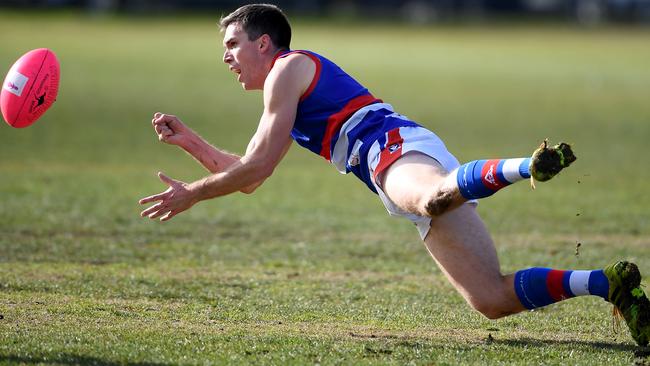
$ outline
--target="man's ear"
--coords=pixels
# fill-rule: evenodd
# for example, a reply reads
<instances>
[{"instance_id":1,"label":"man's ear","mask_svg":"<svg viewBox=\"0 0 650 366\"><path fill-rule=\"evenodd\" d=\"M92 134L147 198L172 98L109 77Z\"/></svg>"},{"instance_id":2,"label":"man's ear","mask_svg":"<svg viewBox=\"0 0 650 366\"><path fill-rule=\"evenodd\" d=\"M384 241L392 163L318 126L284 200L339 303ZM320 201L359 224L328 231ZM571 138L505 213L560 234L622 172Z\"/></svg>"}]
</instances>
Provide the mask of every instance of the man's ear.
<instances>
[{"instance_id":1,"label":"man's ear","mask_svg":"<svg viewBox=\"0 0 650 366\"><path fill-rule=\"evenodd\" d=\"M259 40L258 45L260 52L264 53L268 51L272 46L272 41L269 35L268 34L264 34L259 37L258 42Z\"/></svg>"}]
</instances>

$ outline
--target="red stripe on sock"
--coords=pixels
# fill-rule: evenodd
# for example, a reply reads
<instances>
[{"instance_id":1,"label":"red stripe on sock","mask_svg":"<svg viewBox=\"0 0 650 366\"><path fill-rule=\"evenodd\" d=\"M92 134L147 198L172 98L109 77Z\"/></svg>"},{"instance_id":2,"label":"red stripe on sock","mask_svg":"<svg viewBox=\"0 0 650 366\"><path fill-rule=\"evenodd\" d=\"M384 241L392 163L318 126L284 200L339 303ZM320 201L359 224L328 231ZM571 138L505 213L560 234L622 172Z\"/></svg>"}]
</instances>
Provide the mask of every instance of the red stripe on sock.
<instances>
[{"instance_id":1,"label":"red stripe on sock","mask_svg":"<svg viewBox=\"0 0 650 366\"><path fill-rule=\"evenodd\" d=\"M500 160L496 159L497 160L489 160L484 163L481 173L481 178L484 186L491 190L496 191L502 188L507 185L498 178L497 173L497 168Z\"/></svg>"},{"instance_id":2,"label":"red stripe on sock","mask_svg":"<svg viewBox=\"0 0 650 366\"><path fill-rule=\"evenodd\" d=\"M566 271L562 270L549 270L546 281L547 289L552 299L557 302L565 299L571 297L571 295L565 292L563 285L563 276Z\"/></svg>"}]
</instances>

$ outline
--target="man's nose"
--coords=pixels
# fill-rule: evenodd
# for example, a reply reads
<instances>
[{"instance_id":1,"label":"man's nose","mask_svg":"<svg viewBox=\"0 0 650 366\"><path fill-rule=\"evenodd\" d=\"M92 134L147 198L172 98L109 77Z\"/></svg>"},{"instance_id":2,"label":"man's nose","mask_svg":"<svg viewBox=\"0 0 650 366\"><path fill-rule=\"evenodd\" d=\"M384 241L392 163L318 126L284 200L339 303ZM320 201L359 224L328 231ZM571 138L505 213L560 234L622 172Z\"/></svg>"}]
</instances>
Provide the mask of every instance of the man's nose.
<instances>
[{"instance_id":1,"label":"man's nose","mask_svg":"<svg viewBox=\"0 0 650 366\"><path fill-rule=\"evenodd\" d=\"M225 51L223 57L223 62L225 63L229 63L232 59L232 55L227 51Z\"/></svg>"}]
</instances>

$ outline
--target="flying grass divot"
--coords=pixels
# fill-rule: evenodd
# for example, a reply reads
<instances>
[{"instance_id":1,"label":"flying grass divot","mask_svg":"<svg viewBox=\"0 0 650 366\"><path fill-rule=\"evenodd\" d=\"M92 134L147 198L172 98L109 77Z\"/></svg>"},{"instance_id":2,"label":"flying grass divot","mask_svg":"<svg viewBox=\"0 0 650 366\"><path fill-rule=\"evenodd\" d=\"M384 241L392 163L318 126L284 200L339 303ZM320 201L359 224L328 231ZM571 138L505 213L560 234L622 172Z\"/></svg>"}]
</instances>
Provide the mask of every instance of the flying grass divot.
<instances>
[{"instance_id":1,"label":"flying grass divot","mask_svg":"<svg viewBox=\"0 0 650 366\"><path fill-rule=\"evenodd\" d=\"M545 139L542 143L539 148L534 151L531 160L531 166L530 170L531 176L531 187L535 190L535 180L543 182L549 180L559 173L563 169L569 166L577 159L572 150L571 146L563 142L548 148L548 139Z\"/></svg>"}]
</instances>

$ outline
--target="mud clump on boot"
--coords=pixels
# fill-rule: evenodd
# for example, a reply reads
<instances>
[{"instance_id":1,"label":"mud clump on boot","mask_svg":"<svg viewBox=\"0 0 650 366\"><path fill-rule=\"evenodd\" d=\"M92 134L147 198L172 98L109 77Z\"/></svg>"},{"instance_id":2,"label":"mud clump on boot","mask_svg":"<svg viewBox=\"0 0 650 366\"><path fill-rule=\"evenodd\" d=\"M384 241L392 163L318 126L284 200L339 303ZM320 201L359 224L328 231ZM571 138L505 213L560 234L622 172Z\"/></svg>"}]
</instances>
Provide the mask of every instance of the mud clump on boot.
<instances>
[{"instance_id":1,"label":"mud clump on boot","mask_svg":"<svg viewBox=\"0 0 650 366\"><path fill-rule=\"evenodd\" d=\"M571 164L577 159L570 145L563 142L551 147L548 147L548 140L544 140L540 146L533 154L531 161L531 178L537 181L545 182L549 180Z\"/></svg>"}]
</instances>

